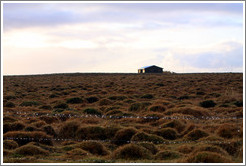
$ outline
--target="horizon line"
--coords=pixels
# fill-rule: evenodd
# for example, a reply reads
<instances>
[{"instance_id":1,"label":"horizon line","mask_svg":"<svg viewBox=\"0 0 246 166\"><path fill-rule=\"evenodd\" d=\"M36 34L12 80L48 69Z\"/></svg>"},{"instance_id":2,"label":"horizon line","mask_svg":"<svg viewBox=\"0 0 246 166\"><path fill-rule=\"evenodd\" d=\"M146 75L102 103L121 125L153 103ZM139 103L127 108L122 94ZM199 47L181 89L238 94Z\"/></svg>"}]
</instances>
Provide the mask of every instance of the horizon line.
<instances>
[{"instance_id":1,"label":"horizon line","mask_svg":"<svg viewBox=\"0 0 246 166\"><path fill-rule=\"evenodd\" d=\"M164 71L163 73L145 73L129 72L125 73L123 72L79 72L63 73L51 73L35 74L6 74L8 75L4 74L2 75L5 76L34 76L51 75L59 75L66 74L64 75L69 74L139 74L143 75L154 74L159 74L157 75L169 73ZM232 72L234 71L229 72L223 71L225 72L189 72L191 73L187 72L170 72L170 74L217 74L234 73L242 73L243 75L243 72Z\"/></svg>"}]
</instances>

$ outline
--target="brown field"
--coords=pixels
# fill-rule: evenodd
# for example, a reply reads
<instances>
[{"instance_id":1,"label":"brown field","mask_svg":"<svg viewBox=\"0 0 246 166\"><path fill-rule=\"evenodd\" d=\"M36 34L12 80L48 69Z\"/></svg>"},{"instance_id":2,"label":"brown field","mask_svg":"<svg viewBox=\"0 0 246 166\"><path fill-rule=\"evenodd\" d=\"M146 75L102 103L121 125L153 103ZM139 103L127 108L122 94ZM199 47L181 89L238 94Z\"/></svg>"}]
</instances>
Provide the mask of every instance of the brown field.
<instances>
[{"instance_id":1,"label":"brown field","mask_svg":"<svg viewBox=\"0 0 246 166\"><path fill-rule=\"evenodd\" d=\"M208 163L235 162L243 162L243 73L217 73L212 74L63 74L28 76L4 76L3 81L3 140L4 163L91 163L126 163L135 162L139 163L204 162Z\"/></svg>"}]
</instances>

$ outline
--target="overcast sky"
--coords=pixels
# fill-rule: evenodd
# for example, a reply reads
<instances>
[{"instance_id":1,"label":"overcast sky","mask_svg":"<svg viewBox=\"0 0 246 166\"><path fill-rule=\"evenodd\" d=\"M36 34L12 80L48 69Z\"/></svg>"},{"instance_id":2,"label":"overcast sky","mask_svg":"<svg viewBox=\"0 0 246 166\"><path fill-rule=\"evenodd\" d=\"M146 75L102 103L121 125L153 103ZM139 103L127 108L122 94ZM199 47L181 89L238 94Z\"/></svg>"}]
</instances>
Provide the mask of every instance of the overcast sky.
<instances>
[{"instance_id":1,"label":"overcast sky","mask_svg":"<svg viewBox=\"0 0 246 166\"><path fill-rule=\"evenodd\" d=\"M3 6L3 74L34 74L55 73L78 72L137 72L138 68L148 65L155 65L163 67L166 71L181 72L243 72L243 38L244 34L243 23L243 3L4 3Z\"/></svg>"}]
</instances>

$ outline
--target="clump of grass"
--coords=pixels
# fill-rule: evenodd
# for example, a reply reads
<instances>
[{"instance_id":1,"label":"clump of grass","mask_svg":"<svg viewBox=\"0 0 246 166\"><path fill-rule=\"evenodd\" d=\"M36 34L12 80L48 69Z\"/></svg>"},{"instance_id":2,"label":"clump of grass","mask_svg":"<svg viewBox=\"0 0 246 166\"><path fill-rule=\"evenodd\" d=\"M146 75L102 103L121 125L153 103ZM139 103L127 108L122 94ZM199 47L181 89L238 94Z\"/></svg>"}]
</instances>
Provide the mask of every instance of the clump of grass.
<instances>
[{"instance_id":1,"label":"clump of grass","mask_svg":"<svg viewBox=\"0 0 246 166\"><path fill-rule=\"evenodd\" d=\"M43 126L47 124L43 121L37 121L33 123L32 124L32 125L38 128L42 127Z\"/></svg>"},{"instance_id":2,"label":"clump of grass","mask_svg":"<svg viewBox=\"0 0 246 166\"><path fill-rule=\"evenodd\" d=\"M3 116L3 121L4 123L8 122L8 123L12 122L16 122L18 120L12 117L6 116L4 118Z\"/></svg>"},{"instance_id":3,"label":"clump of grass","mask_svg":"<svg viewBox=\"0 0 246 166\"><path fill-rule=\"evenodd\" d=\"M179 100L190 99L191 97L187 95L183 95L183 96L178 97Z\"/></svg>"},{"instance_id":4,"label":"clump of grass","mask_svg":"<svg viewBox=\"0 0 246 166\"><path fill-rule=\"evenodd\" d=\"M3 133L5 133L9 131L19 131L24 129L25 128L25 124L21 122L17 121L18 122L9 123L5 123L3 126Z\"/></svg>"},{"instance_id":5,"label":"clump of grass","mask_svg":"<svg viewBox=\"0 0 246 166\"><path fill-rule=\"evenodd\" d=\"M12 155L12 151L10 150L3 149L3 156L8 156Z\"/></svg>"},{"instance_id":6,"label":"clump of grass","mask_svg":"<svg viewBox=\"0 0 246 166\"><path fill-rule=\"evenodd\" d=\"M72 121L66 121L61 127L58 135L60 136L58 137L67 138L75 138L76 136L77 131L80 126L80 123L78 121L74 120Z\"/></svg>"},{"instance_id":7,"label":"clump of grass","mask_svg":"<svg viewBox=\"0 0 246 166\"><path fill-rule=\"evenodd\" d=\"M86 98L87 102L89 103L93 103L98 101L99 99L97 97L94 96Z\"/></svg>"},{"instance_id":8,"label":"clump of grass","mask_svg":"<svg viewBox=\"0 0 246 166\"><path fill-rule=\"evenodd\" d=\"M243 107L243 101L235 101L234 104L235 106L239 107Z\"/></svg>"},{"instance_id":9,"label":"clump of grass","mask_svg":"<svg viewBox=\"0 0 246 166\"><path fill-rule=\"evenodd\" d=\"M53 108L51 106L47 105L42 105L44 106L40 106L39 109L47 110L51 110Z\"/></svg>"},{"instance_id":10,"label":"clump of grass","mask_svg":"<svg viewBox=\"0 0 246 166\"><path fill-rule=\"evenodd\" d=\"M53 94L49 95L49 98L54 98L58 97L58 94Z\"/></svg>"},{"instance_id":11,"label":"clump of grass","mask_svg":"<svg viewBox=\"0 0 246 166\"><path fill-rule=\"evenodd\" d=\"M79 148L75 148L67 152L67 154L69 157L70 158L74 158L78 156L81 158L82 157L88 156L88 152L86 152L86 151Z\"/></svg>"},{"instance_id":12,"label":"clump of grass","mask_svg":"<svg viewBox=\"0 0 246 166\"><path fill-rule=\"evenodd\" d=\"M107 139L110 139L115 140L113 139L117 132L123 128L119 125L114 125L116 124L112 125L111 125L104 128L105 130L105 134L107 137Z\"/></svg>"},{"instance_id":13,"label":"clump of grass","mask_svg":"<svg viewBox=\"0 0 246 166\"><path fill-rule=\"evenodd\" d=\"M60 113L66 110L59 108L52 111L55 115L55 113Z\"/></svg>"},{"instance_id":14,"label":"clump of grass","mask_svg":"<svg viewBox=\"0 0 246 166\"><path fill-rule=\"evenodd\" d=\"M124 100L128 97L124 96L110 96L109 99L112 100L118 100L119 101Z\"/></svg>"},{"instance_id":15,"label":"clump of grass","mask_svg":"<svg viewBox=\"0 0 246 166\"><path fill-rule=\"evenodd\" d=\"M21 103L20 106L26 106L24 107L29 106L36 106L40 105L40 103L36 101L25 101Z\"/></svg>"},{"instance_id":16,"label":"clump of grass","mask_svg":"<svg viewBox=\"0 0 246 166\"><path fill-rule=\"evenodd\" d=\"M189 154L190 153L194 150L194 147L190 145L183 145L179 146L177 150L181 153L185 154Z\"/></svg>"},{"instance_id":17,"label":"clump of grass","mask_svg":"<svg viewBox=\"0 0 246 166\"><path fill-rule=\"evenodd\" d=\"M155 157L155 159L164 160L171 160L179 158L183 155L179 153L174 151L160 151L162 152L158 152Z\"/></svg>"},{"instance_id":18,"label":"clump of grass","mask_svg":"<svg viewBox=\"0 0 246 166\"><path fill-rule=\"evenodd\" d=\"M208 114L207 110L197 107L181 107L179 108L175 108L168 110L170 111L165 112L166 115L171 115L176 113L181 114L190 115L195 117L208 116L209 116L209 112Z\"/></svg>"},{"instance_id":19,"label":"clump of grass","mask_svg":"<svg viewBox=\"0 0 246 166\"><path fill-rule=\"evenodd\" d=\"M135 103L130 106L129 111L141 111L146 110L146 109L150 104L151 106L151 103L145 102L143 103Z\"/></svg>"},{"instance_id":20,"label":"clump of grass","mask_svg":"<svg viewBox=\"0 0 246 166\"><path fill-rule=\"evenodd\" d=\"M48 155L49 153L48 151L41 148L37 146L33 145L24 145L20 147L15 150L14 153L27 156L28 154L28 156L41 155Z\"/></svg>"},{"instance_id":21,"label":"clump of grass","mask_svg":"<svg viewBox=\"0 0 246 166\"><path fill-rule=\"evenodd\" d=\"M108 108L107 107L106 112L113 110L117 110L121 107L117 106L113 106Z\"/></svg>"},{"instance_id":22,"label":"clump of grass","mask_svg":"<svg viewBox=\"0 0 246 166\"><path fill-rule=\"evenodd\" d=\"M4 139L3 144L4 149L11 149L9 150L13 149L17 149L15 148L19 147L17 143L13 140L5 140Z\"/></svg>"},{"instance_id":23,"label":"clump of grass","mask_svg":"<svg viewBox=\"0 0 246 166\"><path fill-rule=\"evenodd\" d=\"M47 145L53 145L51 138L51 137L46 134L46 133L39 131L28 132L24 131L11 131L9 132L8 132L3 135L4 139L9 138L15 138L15 140L18 144L19 146L24 145L30 142L38 142ZM27 138L25 139L20 139L22 138ZM41 138L43 139L40 139Z\"/></svg>"},{"instance_id":24,"label":"clump of grass","mask_svg":"<svg viewBox=\"0 0 246 166\"><path fill-rule=\"evenodd\" d=\"M42 127L43 131L47 134L53 136L57 136L57 135L54 129L51 125L46 125Z\"/></svg>"},{"instance_id":25,"label":"clump of grass","mask_svg":"<svg viewBox=\"0 0 246 166\"><path fill-rule=\"evenodd\" d=\"M209 134L204 131L199 129L194 129L196 130L193 130L186 135L186 137L190 140L197 140L201 138L209 136Z\"/></svg>"},{"instance_id":26,"label":"clump of grass","mask_svg":"<svg viewBox=\"0 0 246 166\"><path fill-rule=\"evenodd\" d=\"M83 100L82 99L78 97L76 97L72 98L67 99L67 101L66 102L70 104L78 104L83 102Z\"/></svg>"},{"instance_id":27,"label":"clump of grass","mask_svg":"<svg viewBox=\"0 0 246 166\"><path fill-rule=\"evenodd\" d=\"M143 147L135 144L126 144L128 145L121 146L114 151L112 156L113 156L114 159L119 159L132 160L147 159L151 159L152 156L150 151Z\"/></svg>"},{"instance_id":28,"label":"clump of grass","mask_svg":"<svg viewBox=\"0 0 246 166\"><path fill-rule=\"evenodd\" d=\"M65 151L69 151L75 148L73 145L65 145L65 146L61 148Z\"/></svg>"},{"instance_id":29,"label":"clump of grass","mask_svg":"<svg viewBox=\"0 0 246 166\"><path fill-rule=\"evenodd\" d=\"M200 106L206 108L214 107L216 104L213 100L208 100L200 102Z\"/></svg>"},{"instance_id":30,"label":"clump of grass","mask_svg":"<svg viewBox=\"0 0 246 166\"><path fill-rule=\"evenodd\" d=\"M227 123L222 125L217 129L217 134L221 137L229 139L239 135L238 131L237 133L238 129L236 127L228 123L227 125Z\"/></svg>"},{"instance_id":31,"label":"clump of grass","mask_svg":"<svg viewBox=\"0 0 246 166\"><path fill-rule=\"evenodd\" d=\"M156 132L156 134L164 138L165 139L171 140L175 140L177 137L177 133L175 129L171 128L163 128L165 129L161 129Z\"/></svg>"},{"instance_id":32,"label":"clump of grass","mask_svg":"<svg viewBox=\"0 0 246 166\"><path fill-rule=\"evenodd\" d=\"M99 110L92 108L86 108L86 109L82 111L87 114L97 115L101 115L102 114Z\"/></svg>"},{"instance_id":33,"label":"clump of grass","mask_svg":"<svg viewBox=\"0 0 246 166\"><path fill-rule=\"evenodd\" d=\"M72 141L68 140L70 141L64 141L60 144L65 146L68 145L73 145L77 143L76 141Z\"/></svg>"},{"instance_id":34,"label":"clump of grass","mask_svg":"<svg viewBox=\"0 0 246 166\"><path fill-rule=\"evenodd\" d=\"M228 163L232 162L231 160L227 158L222 156L219 154L212 152L200 152L198 153L197 153L189 157L185 160L185 162L194 163Z\"/></svg>"},{"instance_id":35,"label":"clump of grass","mask_svg":"<svg viewBox=\"0 0 246 166\"><path fill-rule=\"evenodd\" d=\"M148 110L155 112L163 112L167 109L166 108L160 105L156 105L149 108L151 109Z\"/></svg>"},{"instance_id":36,"label":"clump of grass","mask_svg":"<svg viewBox=\"0 0 246 166\"><path fill-rule=\"evenodd\" d=\"M153 99L155 97L151 94L144 94L146 95L141 96L141 98L146 99Z\"/></svg>"},{"instance_id":37,"label":"clump of grass","mask_svg":"<svg viewBox=\"0 0 246 166\"><path fill-rule=\"evenodd\" d=\"M210 152L214 152L220 154L224 156L228 156L228 153L224 150L221 148L217 146L211 145L201 145L197 147L194 151L194 153L205 151Z\"/></svg>"},{"instance_id":38,"label":"clump of grass","mask_svg":"<svg viewBox=\"0 0 246 166\"><path fill-rule=\"evenodd\" d=\"M113 102L107 99L102 99L99 101L99 105L102 106L113 104L111 103Z\"/></svg>"},{"instance_id":39,"label":"clump of grass","mask_svg":"<svg viewBox=\"0 0 246 166\"><path fill-rule=\"evenodd\" d=\"M123 112L119 110L112 110L108 112L107 111L106 115L112 115L119 116L123 116Z\"/></svg>"},{"instance_id":40,"label":"clump of grass","mask_svg":"<svg viewBox=\"0 0 246 166\"><path fill-rule=\"evenodd\" d=\"M12 102L8 102L3 106L10 108L14 108L15 106L16 105Z\"/></svg>"},{"instance_id":41,"label":"clump of grass","mask_svg":"<svg viewBox=\"0 0 246 166\"><path fill-rule=\"evenodd\" d=\"M155 144L158 144L164 142L164 139L161 137L154 134L148 134L144 132L140 132L136 133L132 138L131 141L147 141L151 142Z\"/></svg>"},{"instance_id":42,"label":"clump of grass","mask_svg":"<svg viewBox=\"0 0 246 166\"><path fill-rule=\"evenodd\" d=\"M68 107L69 106L65 103L58 103L58 104L53 107L53 108L62 109L67 109Z\"/></svg>"},{"instance_id":43,"label":"clump of grass","mask_svg":"<svg viewBox=\"0 0 246 166\"><path fill-rule=\"evenodd\" d=\"M77 147L81 148L82 149L91 153L91 154L98 155L103 155L101 156L108 155L109 153L109 152L104 145L98 142L93 142L93 141L91 142L83 142L77 145Z\"/></svg>"},{"instance_id":44,"label":"clump of grass","mask_svg":"<svg viewBox=\"0 0 246 166\"><path fill-rule=\"evenodd\" d=\"M188 124L186 128L182 133L181 136L183 136L190 132L196 128L196 125L192 124Z\"/></svg>"},{"instance_id":45,"label":"clump of grass","mask_svg":"<svg viewBox=\"0 0 246 166\"><path fill-rule=\"evenodd\" d=\"M9 96L5 96L4 99L9 100L16 99L16 96L10 95Z\"/></svg>"},{"instance_id":46,"label":"clump of grass","mask_svg":"<svg viewBox=\"0 0 246 166\"><path fill-rule=\"evenodd\" d=\"M212 143L217 146L218 146L227 151L229 155L234 156L236 155L239 149L239 148L243 148L243 142L239 140L232 140L230 144L222 142Z\"/></svg>"},{"instance_id":47,"label":"clump of grass","mask_svg":"<svg viewBox=\"0 0 246 166\"><path fill-rule=\"evenodd\" d=\"M133 128L124 128L120 130L116 132L116 133L113 140L115 140L115 142L114 143L118 145L122 145L128 143L128 141L130 141L133 135L137 133L137 130Z\"/></svg>"},{"instance_id":48,"label":"clump of grass","mask_svg":"<svg viewBox=\"0 0 246 166\"><path fill-rule=\"evenodd\" d=\"M165 85L162 83L157 83L156 85L161 87Z\"/></svg>"},{"instance_id":49,"label":"clump of grass","mask_svg":"<svg viewBox=\"0 0 246 166\"><path fill-rule=\"evenodd\" d=\"M38 129L35 127L31 125L29 125L25 127L24 131L39 131L41 129Z\"/></svg>"},{"instance_id":50,"label":"clump of grass","mask_svg":"<svg viewBox=\"0 0 246 166\"><path fill-rule=\"evenodd\" d=\"M179 132L183 131L185 127L185 124L178 120L173 120L171 121L166 123L162 125L162 128L168 128L166 127L174 128Z\"/></svg>"},{"instance_id":51,"label":"clump of grass","mask_svg":"<svg viewBox=\"0 0 246 166\"><path fill-rule=\"evenodd\" d=\"M107 137L105 133L105 129L103 127L99 126L85 126L87 127L83 127L79 128L77 132L76 131L76 136L81 139L87 139L102 140L106 139Z\"/></svg>"},{"instance_id":52,"label":"clump of grass","mask_svg":"<svg viewBox=\"0 0 246 166\"><path fill-rule=\"evenodd\" d=\"M48 124L50 124L55 123L60 121L55 117L45 116L41 116L39 119L43 121Z\"/></svg>"},{"instance_id":53,"label":"clump of grass","mask_svg":"<svg viewBox=\"0 0 246 166\"><path fill-rule=\"evenodd\" d=\"M152 154L156 154L158 152L158 148L152 143L146 142L143 142L136 144L139 145L145 148L151 152Z\"/></svg>"},{"instance_id":54,"label":"clump of grass","mask_svg":"<svg viewBox=\"0 0 246 166\"><path fill-rule=\"evenodd\" d=\"M195 95L205 95L205 92L201 91L199 91L195 93L197 94Z\"/></svg>"}]
</instances>

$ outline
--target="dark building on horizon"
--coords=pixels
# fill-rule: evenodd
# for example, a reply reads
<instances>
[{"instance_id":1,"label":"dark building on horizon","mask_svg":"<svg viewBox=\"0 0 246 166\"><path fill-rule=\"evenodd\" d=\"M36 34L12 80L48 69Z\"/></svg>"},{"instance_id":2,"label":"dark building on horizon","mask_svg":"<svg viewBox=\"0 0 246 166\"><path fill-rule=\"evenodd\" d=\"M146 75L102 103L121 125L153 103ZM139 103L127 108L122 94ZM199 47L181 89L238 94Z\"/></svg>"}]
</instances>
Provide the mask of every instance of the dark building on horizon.
<instances>
[{"instance_id":1,"label":"dark building on horizon","mask_svg":"<svg viewBox=\"0 0 246 166\"><path fill-rule=\"evenodd\" d=\"M155 65L150 65L152 66L145 66L139 69L138 68L138 73L163 73L163 68L159 67Z\"/></svg>"}]
</instances>

